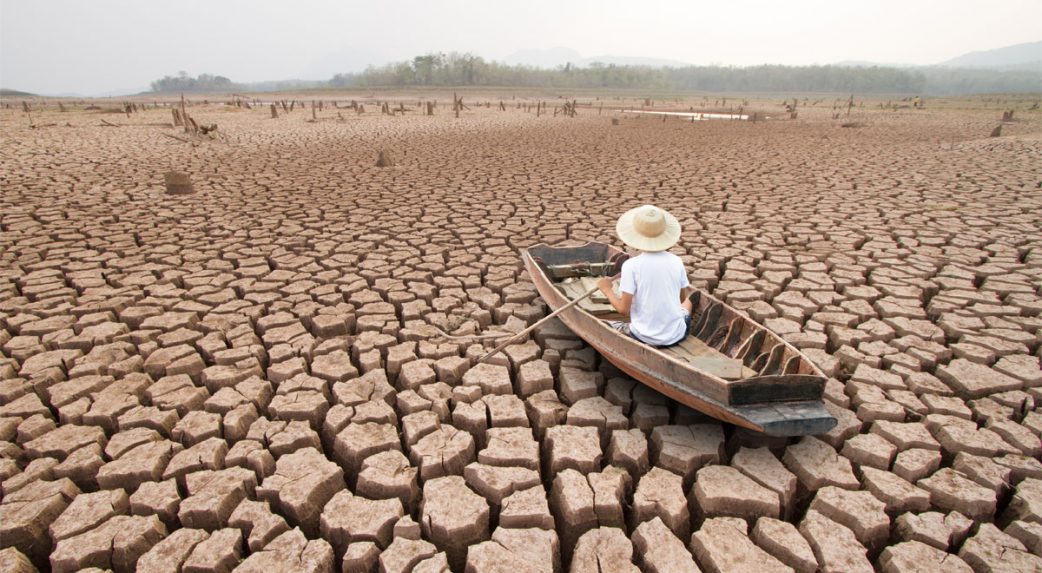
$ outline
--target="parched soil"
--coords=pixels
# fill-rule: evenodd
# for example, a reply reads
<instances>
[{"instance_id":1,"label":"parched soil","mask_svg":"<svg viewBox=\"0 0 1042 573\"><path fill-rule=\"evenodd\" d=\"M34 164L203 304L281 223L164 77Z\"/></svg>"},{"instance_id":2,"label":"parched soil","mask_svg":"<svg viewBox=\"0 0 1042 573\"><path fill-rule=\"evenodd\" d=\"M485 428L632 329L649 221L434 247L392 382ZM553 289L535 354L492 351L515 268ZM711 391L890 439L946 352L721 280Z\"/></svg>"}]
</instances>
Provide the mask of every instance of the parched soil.
<instances>
[{"instance_id":1,"label":"parched soil","mask_svg":"<svg viewBox=\"0 0 1042 573\"><path fill-rule=\"evenodd\" d=\"M1042 569L1042 188L1042 127L1037 112L1022 111L993 138L1000 112L965 101L923 110L882 108L870 101L837 119L828 104L803 106L791 121L776 102L761 102L759 112L787 118L755 122L662 120L580 105L578 117L533 112L506 97L504 110L469 99L458 119L441 102L434 115L388 116L366 99L366 114L332 106L287 112L197 102L187 110L200 124L220 126L215 136L188 136L169 125L169 107L123 115L47 105L29 118L14 104L0 116L0 569L383 572L600 571L977 571ZM435 327L461 335L493 330L518 331L548 313L519 261L519 249L539 242L616 241L613 224L622 211L646 202L669 209L684 225L678 247L693 281L763 323L806 352L829 376L825 403L840 422L829 434L799 439L764 438L691 411L625 377L559 323L550 323L487 364L472 365L489 345L438 338ZM164 174L188 173L194 193L167 194ZM697 100L661 106L669 110L701 105ZM381 150L395 165L376 167Z\"/></svg>"}]
</instances>

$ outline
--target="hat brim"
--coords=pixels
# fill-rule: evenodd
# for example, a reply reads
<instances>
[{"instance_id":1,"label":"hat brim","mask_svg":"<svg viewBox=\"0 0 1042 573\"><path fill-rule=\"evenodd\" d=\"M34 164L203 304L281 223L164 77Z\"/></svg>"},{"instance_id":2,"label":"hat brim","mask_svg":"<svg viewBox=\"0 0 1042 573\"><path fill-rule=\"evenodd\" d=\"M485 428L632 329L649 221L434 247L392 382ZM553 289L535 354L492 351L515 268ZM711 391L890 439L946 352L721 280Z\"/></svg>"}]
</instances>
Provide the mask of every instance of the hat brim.
<instances>
[{"instance_id":1,"label":"hat brim","mask_svg":"<svg viewBox=\"0 0 1042 573\"><path fill-rule=\"evenodd\" d=\"M681 225L675 217L666 211L660 209L663 214L666 224L663 233L655 237L648 237L637 232L634 226L634 221L639 210L646 206L631 209L623 214L619 219L616 226L617 236L628 246L638 250L650 252L665 251L677 243L681 234Z\"/></svg>"}]
</instances>

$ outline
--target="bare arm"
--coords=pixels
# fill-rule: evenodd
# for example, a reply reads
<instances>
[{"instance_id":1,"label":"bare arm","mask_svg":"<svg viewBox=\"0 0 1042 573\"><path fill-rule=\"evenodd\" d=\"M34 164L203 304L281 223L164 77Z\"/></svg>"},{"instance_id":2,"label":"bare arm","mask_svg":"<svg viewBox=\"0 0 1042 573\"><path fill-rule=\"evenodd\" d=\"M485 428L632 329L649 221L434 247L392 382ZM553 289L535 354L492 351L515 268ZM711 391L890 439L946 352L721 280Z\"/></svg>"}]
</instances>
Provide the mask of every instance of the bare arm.
<instances>
[{"instance_id":1,"label":"bare arm","mask_svg":"<svg viewBox=\"0 0 1042 573\"><path fill-rule=\"evenodd\" d=\"M616 311L623 315L629 315L633 296L629 293L622 293L621 296L616 295L612 287L612 279L608 277L602 277L597 284L601 291L607 298Z\"/></svg>"},{"instance_id":2,"label":"bare arm","mask_svg":"<svg viewBox=\"0 0 1042 573\"><path fill-rule=\"evenodd\" d=\"M681 289L680 294L680 300L682 303L688 300L691 295L696 291L696 288L692 286L688 286Z\"/></svg>"}]
</instances>

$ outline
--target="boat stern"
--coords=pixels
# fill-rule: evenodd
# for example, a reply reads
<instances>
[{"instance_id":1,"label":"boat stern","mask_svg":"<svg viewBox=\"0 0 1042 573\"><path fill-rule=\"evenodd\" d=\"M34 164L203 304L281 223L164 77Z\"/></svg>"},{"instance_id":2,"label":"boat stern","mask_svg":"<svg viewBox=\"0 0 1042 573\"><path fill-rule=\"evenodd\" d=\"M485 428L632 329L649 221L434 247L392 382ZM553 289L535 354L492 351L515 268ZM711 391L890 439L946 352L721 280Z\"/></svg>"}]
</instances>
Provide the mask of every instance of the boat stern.
<instances>
[{"instance_id":1,"label":"boat stern","mask_svg":"<svg viewBox=\"0 0 1042 573\"><path fill-rule=\"evenodd\" d=\"M823 401L774 402L732 407L735 412L762 430L763 434L786 437L823 434L828 432L837 425L837 420L825 407Z\"/></svg>"}]
</instances>

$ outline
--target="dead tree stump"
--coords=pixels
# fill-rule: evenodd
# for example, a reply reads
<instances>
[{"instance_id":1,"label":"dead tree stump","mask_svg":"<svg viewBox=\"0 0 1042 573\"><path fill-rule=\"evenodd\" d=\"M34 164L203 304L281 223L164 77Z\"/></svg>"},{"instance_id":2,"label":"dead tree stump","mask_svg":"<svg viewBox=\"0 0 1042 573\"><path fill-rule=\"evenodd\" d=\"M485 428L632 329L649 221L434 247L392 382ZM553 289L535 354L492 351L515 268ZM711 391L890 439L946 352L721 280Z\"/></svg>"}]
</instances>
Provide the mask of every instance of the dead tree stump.
<instances>
[{"instance_id":1,"label":"dead tree stump","mask_svg":"<svg viewBox=\"0 0 1042 573\"><path fill-rule=\"evenodd\" d=\"M180 195L191 194L195 192L194 188L187 173L179 172L167 172L164 176L164 180L167 194L176 195Z\"/></svg>"},{"instance_id":2,"label":"dead tree stump","mask_svg":"<svg viewBox=\"0 0 1042 573\"><path fill-rule=\"evenodd\" d=\"M393 155L389 152L384 150L380 150L377 158L376 166L381 168L386 167L392 167L396 165Z\"/></svg>"}]
</instances>

